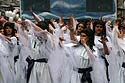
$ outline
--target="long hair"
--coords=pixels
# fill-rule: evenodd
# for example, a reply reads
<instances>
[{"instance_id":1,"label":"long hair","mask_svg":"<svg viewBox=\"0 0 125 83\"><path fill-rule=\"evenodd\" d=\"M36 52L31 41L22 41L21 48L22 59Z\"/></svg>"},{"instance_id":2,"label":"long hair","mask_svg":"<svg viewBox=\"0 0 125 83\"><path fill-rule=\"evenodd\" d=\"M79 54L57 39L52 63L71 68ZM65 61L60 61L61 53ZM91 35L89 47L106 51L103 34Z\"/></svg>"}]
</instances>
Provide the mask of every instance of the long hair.
<instances>
[{"instance_id":1,"label":"long hair","mask_svg":"<svg viewBox=\"0 0 125 83\"><path fill-rule=\"evenodd\" d=\"M79 22L76 26L76 31L78 28L79 24L83 24L84 28L83 26L83 29L87 28L85 27L85 23L83 22Z\"/></svg>"},{"instance_id":2,"label":"long hair","mask_svg":"<svg viewBox=\"0 0 125 83\"><path fill-rule=\"evenodd\" d=\"M11 36L15 36L15 30L16 32L15 28L14 30L15 24L10 22L7 22L5 23L3 29L4 27L4 35L7 36L7 34L6 29L8 25L12 30Z\"/></svg>"},{"instance_id":3,"label":"long hair","mask_svg":"<svg viewBox=\"0 0 125 83\"><path fill-rule=\"evenodd\" d=\"M49 31L49 27L48 23L44 21L39 21L41 22L37 22L39 23L35 25L39 26L41 29L45 30L45 28L48 32Z\"/></svg>"},{"instance_id":4,"label":"long hair","mask_svg":"<svg viewBox=\"0 0 125 83\"><path fill-rule=\"evenodd\" d=\"M95 29L96 25L99 25L97 24L102 25L103 30L102 31L100 35L101 36L105 36L106 38L106 30L105 23L103 21L99 20L98 20L94 22L93 27L93 31L95 35Z\"/></svg>"},{"instance_id":5,"label":"long hair","mask_svg":"<svg viewBox=\"0 0 125 83\"><path fill-rule=\"evenodd\" d=\"M94 43L94 34L92 30L88 29L85 29L81 31L81 33L85 33L87 35L88 39L87 45L91 48L89 49L93 49Z\"/></svg>"}]
</instances>

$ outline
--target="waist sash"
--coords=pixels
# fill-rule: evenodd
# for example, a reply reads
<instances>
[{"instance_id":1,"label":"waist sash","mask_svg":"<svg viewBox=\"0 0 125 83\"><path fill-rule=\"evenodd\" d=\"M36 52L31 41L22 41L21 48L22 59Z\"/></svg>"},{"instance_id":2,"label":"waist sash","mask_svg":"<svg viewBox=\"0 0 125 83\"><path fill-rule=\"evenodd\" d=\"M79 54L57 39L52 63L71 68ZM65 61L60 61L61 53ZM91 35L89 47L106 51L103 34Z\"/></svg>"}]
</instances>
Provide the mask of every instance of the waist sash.
<instances>
[{"instance_id":1,"label":"waist sash","mask_svg":"<svg viewBox=\"0 0 125 83\"><path fill-rule=\"evenodd\" d=\"M89 68L78 68L78 73L83 73L81 80L81 83L83 83L87 81L88 83L92 83L90 72L92 71L92 67L87 67Z\"/></svg>"},{"instance_id":2,"label":"waist sash","mask_svg":"<svg viewBox=\"0 0 125 83\"><path fill-rule=\"evenodd\" d=\"M36 60L32 59L29 57L27 57L26 60L28 63L27 76L27 83L29 82L30 75L33 68L35 62L46 63L48 62L48 59L47 58L37 59Z\"/></svg>"}]
</instances>

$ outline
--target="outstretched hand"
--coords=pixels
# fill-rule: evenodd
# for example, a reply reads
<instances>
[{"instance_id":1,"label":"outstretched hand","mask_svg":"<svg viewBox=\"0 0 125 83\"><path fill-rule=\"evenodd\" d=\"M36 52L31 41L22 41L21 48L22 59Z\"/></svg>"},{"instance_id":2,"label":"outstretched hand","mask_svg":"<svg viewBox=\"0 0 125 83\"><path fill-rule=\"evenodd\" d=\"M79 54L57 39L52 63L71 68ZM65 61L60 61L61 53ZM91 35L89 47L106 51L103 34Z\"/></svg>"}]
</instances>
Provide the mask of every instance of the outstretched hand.
<instances>
[{"instance_id":1,"label":"outstretched hand","mask_svg":"<svg viewBox=\"0 0 125 83\"><path fill-rule=\"evenodd\" d=\"M103 44L105 44L106 38L105 36L101 36L101 39L99 40L97 40Z\"/></svg>"},{"instance_id":2,"label":"outstretched hand","mask_svg":"<svg viewBox=\"0 0 125 83\"><path fill-rule=\"evenodd\" d=\"M123 39L124 37L124 31L123 30L119 30L118 35L119 38Z\"/></svg>"},{"instance_id":3,"label":"outstretched hand","mask_svg":"<svg viewBox=\"0 0 125 83\"><path fill-rule=\"evenodd\" d=\"M71 16L69 17L68 28L71 32L72 31L74 30L73 25L73 17Z\"/></svg>"}]
</instances>

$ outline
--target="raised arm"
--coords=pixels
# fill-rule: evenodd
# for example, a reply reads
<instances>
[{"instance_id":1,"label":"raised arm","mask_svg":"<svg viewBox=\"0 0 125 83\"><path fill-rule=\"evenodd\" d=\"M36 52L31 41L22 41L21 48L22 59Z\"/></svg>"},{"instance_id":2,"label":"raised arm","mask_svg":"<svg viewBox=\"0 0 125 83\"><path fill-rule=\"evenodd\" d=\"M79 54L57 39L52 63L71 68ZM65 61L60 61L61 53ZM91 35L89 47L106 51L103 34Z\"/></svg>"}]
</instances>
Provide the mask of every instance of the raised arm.
<instances>
[{"instance_id":1,"label":"raised arm","mask_svg":"<svg viewBox=\"0 0 125 83\"><path fill-rule=\"evenodd\" d=\"M72 15L69 19L68 28L70 31L70 36L71 40L76 41L77 41L77 38L75 37L75 33L73 25L73 18Z\"/></svg>"},{"instance_id":2,"label":"raised arm","mask_svg":"<svg viewBox=\"0 0 125 83\"><path fill-rule=\"evenodd\" d=\"M34 29L38 31L43 31L43 29L42 29L35 24L29 20L25 20L26 25L27 24L31 24L29 25L33 26Z\"/></svg>"},{"instance_id":3,"label":"raised arm","mask_svg":"<svg viewBox=\"0 0 125 83\"><path fill-rule=\"evenodd\" d=\"M102 39L98 41L101 42L103 44L104 52L106 55L109 55L109 51L108 47L106 43L106 37L102 36L101 38Z\"/></svg>"},{"instance_id":4,"label":"raised arm","mask_svg":"<svg viewBox=\"0 0 125 83\"><path fill-rule=\"evenodd\" d=\"M33 11L31 7L30 6L29 10L34 18L36 22L40 22L42 20L37 16L39 15L36 15Z\"/></svg>"}]
</instances>

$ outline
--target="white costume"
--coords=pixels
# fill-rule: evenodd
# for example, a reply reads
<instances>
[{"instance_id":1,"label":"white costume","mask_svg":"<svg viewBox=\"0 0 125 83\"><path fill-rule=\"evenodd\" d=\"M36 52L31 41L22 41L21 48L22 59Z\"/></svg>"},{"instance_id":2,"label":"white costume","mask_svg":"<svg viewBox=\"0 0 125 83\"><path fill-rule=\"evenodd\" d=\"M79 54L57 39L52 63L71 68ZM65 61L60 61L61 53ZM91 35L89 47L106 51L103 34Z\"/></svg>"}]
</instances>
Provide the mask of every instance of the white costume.
<instances>
[{"instance_id":1,"label":"white costume","mask_svg":"<svg viewBox=\"0 0 125 83\"><path fill-rule=\"evenodd\" d=\"M92 66L90 65L92 65L90 61L91 61L89 58L88 51L86 50L89 50L84 47L85 46L79 45L78 46L74 44L74 46L70 47L67 48L67 45L65 49L67 52L66 51L67 55L67 62L66 60L64 67L65 65L64 69L64 73L62 77L62 79L63 79L61 83L81 83L81 80L83 73L78 73L78 68L88 68Z\"/></svg>"},{"instance_id":2,"label":"white costume","mask_svg":"<svg viewBox=\"0 0 125 83\"><path fill-rule=\"evenodd\" d=\"M12 49L13 45L11 42L6 39L0 34L0 83L15 83L15 79L14 74L15 76L14 71L14 61L12 53Z\"/></svg>"},{"instance_id":3,"label":"white costume","mask_svg":"<svg viewBox=\"0 0 125 83\"><path fill-rule=\"evenodd\" d=\"M111 74L111 83L125 83L125 75L124 71L125 73L125 68L122 67L123 62L125 62L125 52L124 54L125 48L125 42L124 44L125 40L124 41L125 36L123 39L118 38L118 33L119 31L117 26L114 26L112 34L112 39L113 49L112 47L113 51L109 61L111 68L110 72Z\"/></svg>"},{"instance_id":4,"label":"white costume","mask_svg":"<svg viewBox=\"0 0 125 83\"><path fill-rule=\"evenodd\" d=\"M93 83L108 83L106 71L106 66L105 59L101 57L105 57L104 50L102 43L97 40L100 40L101 37L99 36L95 36L95 41L94 39L95 46L92 48L94 49L93 53L96 57L95 58L93 65L92 77ZM107 43L110 43L109 39L108 42L105 43L108 44L107 47L108 45L108 49L110 49L110 44Z\"/></svg>"},{"instance_id":5,"label":"white costume","mask_svg":"<svg viewBox=\"0 0 125 83\"><path fill-rule=\"evenodd\" d=\"M25 39L20 39L23 41L27 40L25 41L28 43L23 42L21 43L25 44L24 46L24 51L23 49L23 48L21 48L23 51L27 52L25 56L22 57L22 59L24 58L24 60L22 60L23 64L24 66L21 68L25 69L25 66L27 71L23 72L26 73L27 75L28 76L29 74L29 70L30 66L29 68L30 62L29 65L27 61L26 63L27 56L28 57L30 56L32 60L33 64L29 78L29 80L28 77L26 77L24 78L27 78L27 80L25 79L25 83L27 81L27 83L52 83L51 78L49 67L47 61L48 59L49 61L49 56L51 52L51 38L49 34L47 33L49 32L43 31L44 32L39 32L36 30L35 30L33 26L32 26L30 21L26 21L29 23L28 26L29 27L28 30L29 30L27 35L27 33L24 35L23 34L21 35L22 37L20 38L24 38L23 35L24 37L25 35ZM44 61L40 61L42 60L41 59L43 60L44 57ZM46 62L45 60L46 58ZM22 83L24 83L23 81Z\"/></svg>"},{"instance_id":6,"label":"white costume","mask_svg":"<svg viewBox=\"0 0 125 83\"><path fill-rule=\"evenodd\" d=\"M37 34L37 37L35 41L37 43L35 44L37 45L33 44L34 45L32 49L33 49L33 53L31 54L34 54L30 56L35 60L40 59L46 58L45 59L49 60L49 56L51 53L51 41L49 37L49 35L47 35L47 33L42 32L44 33L39 35L39 37ZM30 78L28 83L52 83L50 72L50 70L48 64L49 63L43 62L36 62L35 61L34 66L31 72ZM48 36L45 36L46 35Z\"/></svg>"}]
</instances>

